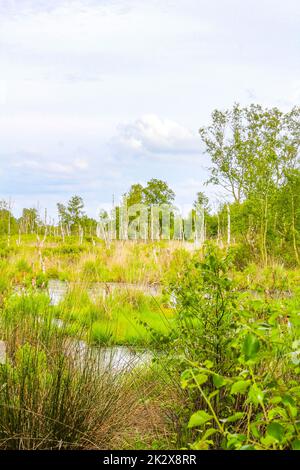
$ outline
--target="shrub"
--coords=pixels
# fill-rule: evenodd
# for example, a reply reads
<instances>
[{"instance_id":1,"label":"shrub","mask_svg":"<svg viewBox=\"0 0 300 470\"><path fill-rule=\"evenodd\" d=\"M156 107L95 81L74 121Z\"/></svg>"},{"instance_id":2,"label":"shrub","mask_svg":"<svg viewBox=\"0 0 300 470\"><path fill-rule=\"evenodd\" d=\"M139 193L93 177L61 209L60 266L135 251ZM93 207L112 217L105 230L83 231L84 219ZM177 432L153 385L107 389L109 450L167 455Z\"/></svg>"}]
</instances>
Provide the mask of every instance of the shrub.
<instances>
[{"instance_id":1,"label":"shrub","mask_svg":"<svg viewBox=\"0 0 300 470\"><path fill-rule=\"evenodd\" d=\"M172 346L181 356L171 355L173 369L181 374L181 385L186 393L186 404L183 412L178 410L178 421L184 422L185 434L181 431L182 445L187 445L193 449L214 449L218 448L234 450L300 449L299 407L300 403L300 393L299 378L300 371L299 310L284 311L282 305L262 299L258 300L238 295L233 282L229 279L230 259L223 257L216 249L208 248L204 261L200 262L195 259L185 267L175 288L178 302L178 319L179 327ZM278 287L278 280L282 281L282 272L277 270L271 275L273 285ZM264 270L263 276L269 276L269 271Z\"/></svg>"},{"instance_id":2,"label":"shrub","mask_svg":"<svg viewBox=\"0 0 300 470\"><path fill-rule=\"evenodd\" d=\"M53 449L110 448L112 440L127 426L127 418L131 410L134 410L136 398L130 393L131 379L113 375L110 370L104 369L98 361L94 352L66 335L67 331L62 324L58 327L46 297L38 294L11 298L0 314L0 339L6 343L6 361L0 365L0 449Z\"/></svg>"}]
</instances>

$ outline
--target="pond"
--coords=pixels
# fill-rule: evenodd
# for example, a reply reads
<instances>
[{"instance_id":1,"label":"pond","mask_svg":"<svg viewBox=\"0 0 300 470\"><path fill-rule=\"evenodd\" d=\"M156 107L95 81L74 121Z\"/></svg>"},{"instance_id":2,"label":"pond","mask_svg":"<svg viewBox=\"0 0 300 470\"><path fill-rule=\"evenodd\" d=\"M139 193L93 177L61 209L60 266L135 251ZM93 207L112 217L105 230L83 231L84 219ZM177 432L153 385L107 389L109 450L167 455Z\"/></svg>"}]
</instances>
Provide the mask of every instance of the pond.
<instances>
[{"instance_id":1,"label":"pond","mask_svg":"<svg viewBox=\"0 0 300 470\"><path fill-rule=\"evenodd\" d=\"M127 372L137 367L151 362L153 355L150 351L138 350L125 346L102 347L90 346L83 341L79 341L69 338L66 352L71 354L76 360L82 358L87 354L90 354L92 360L95 360L95 364L102 369L112 370L115 373ZM141 284L123 283L95 283L89 287L84 286L93 301L101 296L105 297L115 292L126 291L139 291L149 295L156 296L161 295L161 288L157 286ZM56 306L63 300L70 289L76 285L80 286L80 283L70 283L58 280L49 280L48 287L48 291L51 305ZM5 343L0 340L0 364L5 362L6 355L5 350ZM60 318L55 318L51 321L59 328L63 328L64 323ZM26 289L21 287L17 287L14 292L18 295L26 293Z\"/></svg>"},{"instance_id":2,"label":"pond","mask_svg":"<svg viewBox=\"0 0 300 470\"><path fill-rule=\"evenodd\" d=\"M80 362L84 362L86 355L94 362L96 367L102 370L110 371L116 374L129 372L138 367L150 364L153 357L153 355L150 351L144 350L135 350L126 346L100 347L90 346L83 341L70 341L67 349L67 353L72 355L77 360Z\"/></svg>"},{"instance_id":3,"label":"pond","mask_svg":"<svg viewBox=\"0 0 300 470\"><path fill-rule=\"evenodd\" d=\"M100 297L106 298L105 297L115 292L130 291L138 291L151 296L157 296L161 294L161 290L160 286L154 285L143 284L123 283L124 282L116 283L112 282L104 283L95 283L88 287L83 284L78 283L70 283L63 281L50 279L48 285L48 292L50 297L51 305L58 305L64 298L70 289L76 286L84 286L84 287L93 301Z\"/></svg>"},{"instance_id":4,"label":"pond","mask_svg":"<svg viewBox=\"0 0 300 470\"><path fill-rule=\"evenodd\" d=\"M137 367L146 365L151 363L153 355L149 350L137 351L125 346L105 347L88 346L84 341L75 341L72 339L68 339L66 343L66 348L65 353L73 358L79 365L85 363L84 359L87 357L91 360L97 369L103 371L109 371L115 374L125 373L133 370ZM4 341L0 341L0 364L5 364L7 359L6 350L6 344Z\"/></svg>"}]
</instances>

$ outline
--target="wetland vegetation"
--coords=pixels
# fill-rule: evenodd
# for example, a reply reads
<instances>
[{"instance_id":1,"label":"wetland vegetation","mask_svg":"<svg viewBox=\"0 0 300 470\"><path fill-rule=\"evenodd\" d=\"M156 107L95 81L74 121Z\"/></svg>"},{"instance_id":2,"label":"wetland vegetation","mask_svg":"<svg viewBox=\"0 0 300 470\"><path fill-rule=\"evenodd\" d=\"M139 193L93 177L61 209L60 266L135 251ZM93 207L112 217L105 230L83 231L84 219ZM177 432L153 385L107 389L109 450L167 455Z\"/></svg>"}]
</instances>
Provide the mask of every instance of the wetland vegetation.
<instances>
[{"instance_id":1,"label":"wetland vegetation","mask_svg":"<svg viewBox=\"0 0 300 470\"><path fill-rule=\"evenodd\" d=\"M242 109L237 105L230 111L213 113L210 127L199 130L212 162L211 181L232 191L232 198L213 211L205 194L198 193L189 221L180 219L173 206L175 194L165 182L153 178L145 185L133 185L111 215L102 211L98 221L86 217L82 199L75 195L67 205L58 204L59 221L55 224L32 208L25 208L20 218L15 217L8 202L1 202L0 218L0 448L5 449L243 449L266 450L300 449L300 270L299 251L300 227L299 109L284 114L277 109L266 110L257 105ZM151 220L153 206L168 208L171 214L168 233L164 231L163 216L158 215L155 230ZM128 213L124 226L124 205L135 210ZM187 225L194 238L185 236Z\"/></svg>"}]
</instances>

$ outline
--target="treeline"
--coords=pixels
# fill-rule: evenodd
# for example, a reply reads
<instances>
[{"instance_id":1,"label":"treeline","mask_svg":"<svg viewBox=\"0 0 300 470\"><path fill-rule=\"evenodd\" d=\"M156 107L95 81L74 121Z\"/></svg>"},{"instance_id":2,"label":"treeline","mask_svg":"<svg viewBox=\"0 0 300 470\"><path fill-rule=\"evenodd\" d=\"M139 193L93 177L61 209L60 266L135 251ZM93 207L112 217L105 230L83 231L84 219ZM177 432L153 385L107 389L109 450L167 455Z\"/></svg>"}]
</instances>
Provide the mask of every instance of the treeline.
<instances>
[{"instance_id":1,"label":"treeline","mask_svg":"<svg viewBox=\"0 0 300 470\"><path fill-rule=\"evenodd\" d=\"M88 217L85 212L83 198L77 195L73 196L66 204L61 203L57 203L57 215L58 223L50 219L47 214L47 209L43 214L36 208L24 208L20 218L14 217L10 203L5 201L0 201L0 235L7 235L44 233L46 228L51 233L69 235L78 235L82 232L85 235L96 235L97 226L101 223L108 226L113 216L116 220L117 228L119 223L119 215L122 207L126 204L126 208L134 205L143 204L149 207L156 205L166 205L171 207L175 198L175 194L168 186L166 182L158 179L152 179L147 183L146 188L139 184L132 185L128 192L124 194L120 204L115 206L110 213L101 209L97 219Z\"/></svg>"},{"instance_id":2,"label":"treeline","mask_svg":"<svg viewBox=\"0 0 300 470\"><path fill-rule=\"evenodd\" d=\"M287 262L299 262L300 200L300 175L299 158L300 136L300 108L296 107L285 113L276 108L265 109L258 105L253 105L243 108L236 104L232 109L224 112L213 111L211 125L200 129L200 135L206 151L210 156L212 163L210 182L223 187L231 196L234 202L230 204L231 224L232 235L247 248L260 256L263 262L267 262L270 256L279 256ZM217 216L224 218L224 207Z\"/></svg>"},{"instance_id":3,"label":"treeline","mask_svg":"<svg viewBox=\"0 0 300 470\"><path fill-rule=\"evenodd\" d=\"M205 194L201 192L197 194L191 216L202 208L204 219L202 242L206 239L216 239L219 244L240 244L241 258L258 257L266 264L271 257L279 257L284 261L291 264L300 263L300 176L299 157L300 135L300 108L296 107L285 113L276 108L266 109L257 104L242 108L236 103L232 109L224 111L215 110L212 114L210 124L199 131L205 153L209 155L212 163L208 184L214 184L222 188L228 195L227 201L220 204L217 210L213 211ZM149 217L153 206L172 207L170 237L174 237L177 213L174 206L175 194L165 181L152 179L144 186L134 183L123 197L121 204L115 206L110 214L102 209L97 219L89 218L84 211L84 202L80 196L73 196L67 204L57 203L58 223L49 220L46 213L42 215L35 208L25 208L19 220L14 217L8 203L0 202L0 234L26 234L46 231L61 236L79 235L81 239L85 236L118 238L123 206L129 207L143 205L149 207ZM139 214L129 216L129 223ZM184 229L181 236L184 240Z\"/></svg>"}]
</instances>

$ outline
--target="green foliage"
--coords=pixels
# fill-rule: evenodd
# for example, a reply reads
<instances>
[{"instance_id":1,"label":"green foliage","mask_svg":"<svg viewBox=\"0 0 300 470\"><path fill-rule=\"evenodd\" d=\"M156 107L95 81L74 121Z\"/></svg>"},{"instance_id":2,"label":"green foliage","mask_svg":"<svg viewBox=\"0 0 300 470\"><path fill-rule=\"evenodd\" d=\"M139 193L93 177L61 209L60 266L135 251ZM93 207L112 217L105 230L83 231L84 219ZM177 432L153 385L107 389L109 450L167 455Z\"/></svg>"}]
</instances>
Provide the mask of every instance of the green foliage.
<instances>
[{"instance_id":1,"label":"green foliage","mask_svg":"<svg viewBox=\"0 0 300 470\"><path fill-rule=\"evenodd\" d=\"M196 360L209 358L223 371L224 359L228 360L228 346L231 338L234 333L232 312L235 306L235 300L236 296L233 291L233 282L228 276L228 268L231 262L229 256L221 257L215 248L209 246L202 262L199 258L199 252L186 264L184 270L169 287L177 301L177 313L178 337L175 341L175 346L181 348L186 351L190 360Z\"/></svg>"},{"instance_id":2,"label":"green foliage","mask_svg":"<svg viewBox=\"0 0 300 470\"><path fill-rule=\"evenodd\" d=\"M242 351L246 362L249 361L254 360L260 348L260 343L257 337L253 334L247 334L247 335L244 340L242 347Z\"/></svg>"},{"instance_id":3,"label":"green foliage","mask_svg":"<svg viewBox=\"0 0 300 470\"><path fill-rule=\"evenodd\" d=\"M19 272L24 273L28 273L32 272L32 268L31 267L27 261L23 259L20 259L16 264L16 270Z\"/></svg>"},{"instance_id":4,"label":"green foliage","mask_svg":"<svg viewBox=\"0 0 300 470\"><path fill-rule=\"evenodd\" d=\"M143 191L144 195L144 203L149 206L157 204L161 205L164 204L170 204L174 201L175 197L175 193L168 187L167 183L161 180L153 178L147 184Z\"/></svg>"},{"instance_id":5,"label":"green foliage","mask_svg":"<svg viewBox=\"0 0 300 470\"><path fill-rule=\"evenodd\" d=\"M184 312L185 316L194 316L196 312L202 312L202 316L205 320L205 311L209 310L210 319L203 330L201 321L195 324L198 330L187 329L182 343L181 358L174 358L182 372L181 377L181 384L187 395L189 405L188 409L193 412L185 425L190 431L185 439L189 442L193 439L192 449L220 448L233 450L254 449L297 449L299 445L299 417L300 393L299 378L300 370L299 343L298 338L300 325L297 308L292 310L292 301L286 301L286 305L289 309L289 323L282 321L282 308L277 310L275 302L271 307L265 300L255 301L241 295L233 299L227 293L234 287L227 278L229 266L215 251L214 255L209 249L204 261L198 265L193 262L183 276L181 285L184 286L184 295L179 293L180 305L185 307ZM218 298L222 298L223 314L221 323L213 321L218 317ZM210 298L205 300L203 293L206 285L210 290ZM227 313L226 306L230 307L229 323L226 322ZM191 351L186 345L198 345ZM222 340L218 335L219 327L222 332ZM234 327L229 329L232 321ZM202 304L197 307L197 301ZM195 316L199 320L199 313Z\"/></svg>"},{"instance_id":6,"label":"green foliage","mask_svg":"<svg viewBox=\"0 0 300 470\"><path fill-rule=\"evenodd\" d=\"M5 201L1 200L0 201L0 236L2 235L9 234L13 234L17 233L18 226L16 218L13 215L11 209L11 204ZM1 253L0 256L1 258Z\"/></svg>"},{"instance_id":7,"label":"green foliage","mask_svg":"<svg viewBox=\"0 0 300 470\"><path fill-rule=\"evenodd\" d=\"M0 244L0 260L3 259L5 259L9 257L9 255L13 253L13 248L9 247L6 245L2 246L4 245Z\"/></svg>"},{"instance_id":8,"label":"green foliage","mask_svg":"<svg viewBox=\"0 0 300 470\"><path fill-rule=\"evenodd\" d=\"M70 333L78 334L78 330L88 327L90 331L89 341L95 344L104 345L153 346L160 347L162 341L165 341L174 320L173 316L168 311L164 312L160 306L161 302L159 298L155 299L150 296L131 288L127 290L118 289L103 297L103 286L91 292L87 289L73 287L55 309L55 316L61 319L68 325Z\"/></svg>"},{"instance_id":9,"label":"green foliage","mask_svg":"<svg viewBox=\"0 0 300 470\"><path fill-rule=\"evenodd\" d=\"M41 224L41 222L37 209L33 208L24 208L22 212L22 216L20 218L18 222L19 222L20 229L25 233L32 233L36 232Z\"/></svg>"},{"instance_id":10,"label":"green foliage","mask_svg":"<svg viewBox=\"0 0 300 470\"><path fill-rule=\"evenodd\" d=\"M280 256L288 263L300 263L298 247L299 239L299 151L300 108L296 107L285 114L277 108L265 109L255 104L242 108L236 103L232 109L224 111L214 110L211 125L200 129L200 135L212 162L210 182L223 187L230 192L234 200L230 207L232 235L245 245L250 245L252 250L257 249L263 262L268 263L270 253ZM221 220L225 208L221 207L218 215Z\"/></svg>"},{"instance_id":11,"label":"green foliage","mask_svg":"<svg viewBox=\"0 0 300 470\"><path fill-rule=\"evenodd\" d=\"M83 416L82 409L95 413L86 399L76 401L76 393L91 396L85 387L77 388L78 377L75 365L69 356L64 358L66 347L78 341L86 341L94 347L124 345L140 350L149 349L154 351L156 371L163 371L163 378L156 374L155 402L160 408L160 434L151 439L153 447L167 448L164 432L167 427L174 448L247 450L274 449L300 449L299 435L300 309L299 268L288 269L282 261L274 259L266 265L260 263L259 248L247 234L249 218L243 216L243 204L231 206L232 225L247 237L224 249L210 242L196 252L190 244L112 242L109 246L83 241L81 246L76 235L67 237L64 242L54 237L44 246L45 274L41 271L35 236L30 233L17 244L17 238L12 236L8 247L7 236L3 237L0 246L0 271L0 340L6 342L8 362L0 366L0 405L2 409L0 423L0 447L5 441L7 448L43 448L42 438L48 448L57 448L56 439L61 438L61 448L80 448L88 446L87 437L92 441L91 447L108 445L103 436L121 411L109 404L109 423L98 415L101 431L96 427L79 427L84 434L72 435L65 430L73 422L68 409L76 410L76 419ZM69 292L57 307L51 306L47 291L48 279L68 279ZM290 247L289 255L296 262L292 235L287 233L284 241L279 240L273 226L268 233L270 246ZM128 431L126 446L145 446L147 431ZM62 367L62 385L53 385ZM94 401L101 411L108 394L105 390L103 402ZM274 200L283 211L284 197L279 204L278 194ZM298 212L294 211L297 242ZM288 228L292 221L290 211L285 220ZM140 396L139 406L146 401L144 390ZM113 379L106 387L110 390L116 390ZM56 430L52 430L51 412L54 417ZM89 378L93 387L95 378L92 372ZM57 424L64 417L66 425ZM44 430L48 431L49 441L45 438ZM127 407L127 427L130 413ZM294 199L297 207L296 189ZM51 402L44 403L47 396ZM159 295L162 286L164 295Z\"/></svg>"},{"instance_id":12,"label":"green foliage","mask_svg":"<svg viewBox=\"0 0 300 470\"><path fill-rule=\"evenodd\" d=\"M154 178L148 181L146 186L144 187L140 184L136 184L132 185L129 191L124 195L127 205L130 206L137 204L145 204L146 206L167 204L171 205L175 198L175 193L169 188L167 183L161 180Z\"/></svg>"},{"instance_id":13,"label":"green foliage","mask_svg":"<svg viewBox=\"0 0 300 470\"><path fill-rule=\"evenodd\" d=\"M100 366L91 348L81 351L76 340L70 341L67 327L56 325L54 311L45 295L27 295L10 297L0 312L0 337L6 346L6 359L0 365L0 448L13 450L28 449L110 449L112 440L127 424L126 420L135 405L135 398L130 392L132 385L132 378L125 379L112 374L110 369Z\"/></svg>"},{"instance_id":14,"label":"green foliage","mask_svg":"<svg viewBox=\"0 0 300 470\"><path fill-rule=\"evenodd\" d=\"M140 184L134 184L130 187L129 192L125 194L126 202L128 206L129 207L138 204L142 204L144 200L144 189L142 185Z\"/></svg>"}]
</instances>

